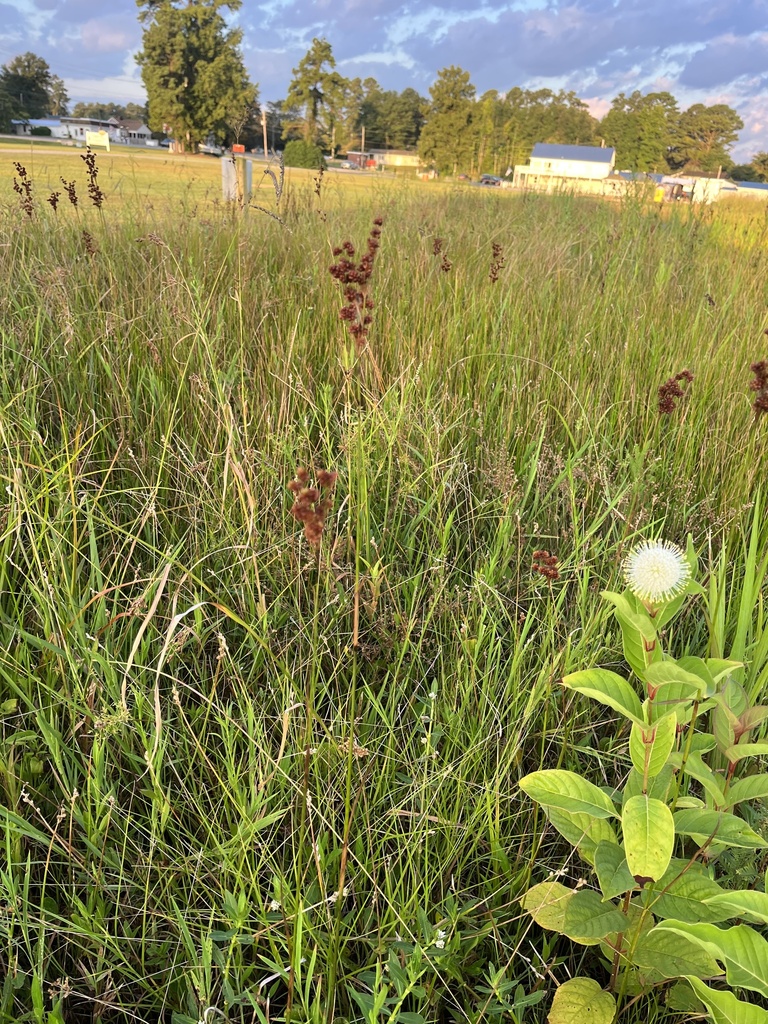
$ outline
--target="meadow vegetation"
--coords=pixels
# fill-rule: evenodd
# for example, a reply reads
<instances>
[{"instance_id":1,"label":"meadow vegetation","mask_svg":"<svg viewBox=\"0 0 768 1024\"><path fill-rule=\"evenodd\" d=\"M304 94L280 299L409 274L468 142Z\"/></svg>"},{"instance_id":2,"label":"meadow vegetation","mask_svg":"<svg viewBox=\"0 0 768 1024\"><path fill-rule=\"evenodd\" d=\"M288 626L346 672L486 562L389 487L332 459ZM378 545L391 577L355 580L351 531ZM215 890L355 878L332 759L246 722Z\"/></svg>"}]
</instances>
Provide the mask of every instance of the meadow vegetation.
<instances>
[{"instance_id":1,"label":"meadow vegetation","mask_svg":"<svg viewBox=\"0 0 768 1024\"><path fill-rule=\"evenodd\" d=\"M4 156L0 226L0 434L3 492L0 537L0 786L5 854L0 865L0 1019L4 1022L400 1022L544 1022L555 988L575 973L609 981L592 952L537 928L519 900L552 872L569 887L595 878L519 788L519 779L542 768L575 769L600 785L629 771L628 732L611 713L559 684L562 676L597 664L627 674L619 628L598 592L621 589L621 559L639 538L694 539L707 596L686 601L664 642L677 653L745 660L743 684L757 698L768 685L764 513L768 419L753 409L749 364L767 358L768 223L761 206L654 210L642 204L373 182L356 191L294 171L273 217L215 203L218 163L191 160L195 185L163 185L162 159L98 158L105 202L91 203L79 158L35 153L31 216L11 188L13 156ZM340 317L350 273L329 274L350 241L357 263L380 216L380 245L362 290L373 304L362 344ZM660 986L623 1010L620 1021L682 1021ZM734 856L719 863L737 889L762 884L762 863ZM659 410L659 387L685 369L693 376L667 412ZM317 481L324 490L296 512L296 492ZM57 180L77 180L77 208ZM768 814L750 809L752 829L766 829Z\"/></svg>"}]
</instances>

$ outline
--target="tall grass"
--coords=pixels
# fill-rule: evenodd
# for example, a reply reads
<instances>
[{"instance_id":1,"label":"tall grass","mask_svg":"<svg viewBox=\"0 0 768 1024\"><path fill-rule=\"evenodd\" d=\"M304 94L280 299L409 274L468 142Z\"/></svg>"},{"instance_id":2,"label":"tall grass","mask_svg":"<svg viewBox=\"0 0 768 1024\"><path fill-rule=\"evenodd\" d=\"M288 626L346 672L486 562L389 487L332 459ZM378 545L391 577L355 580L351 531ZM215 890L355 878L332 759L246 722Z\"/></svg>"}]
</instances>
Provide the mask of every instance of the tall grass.
<instances>
[{"instance_id":1,"label":"tall grass","mask_svg":"<svg viewBox=\"0 0 768 1024\"><path fill-rule=\"evenodd\" d=\"M617 580L622 552L639 534L693 539L710 565L717 644L746 658L748 687L762 691L768 681L768 636L764 616L766 521L755 502L768 465L766 423L753 421L748 364L765 356L766 227L760 212L649 210L631 201L619 208L588 200L383 188L327 203L297 186L288 194L284 222L194 207L38 209L30 220L12 203L0 212L0 385L3 500L0 572L0 782L6 858L0 870L0 1021L58 1022L445 1021L543 1020L550 990L573 968L552 939L534 931L515 900L545 867L580 872L517 791L516 778L540 764L581 763L596 775L626 749L556 685L560 674L595 663L621 665L620 640L597 594ZM348 239L361 247L376 213L385 219L372 285L371 351L350 369L339 290L328 272L333 247ZM289 512L295 467L337 469L336 500L317 556ZM696 377L675 413L659 416L656 388L686 366ZM559 581L532 572L532 552L543 547L559 557ZM683 620L678 648L707 642L695 607ZM488 279L494 241L507 260L497 282ZM637 1019L673 1019L653 1003ZM433 252L439 237L451 269Z\"/></svg>"}]
</instances>

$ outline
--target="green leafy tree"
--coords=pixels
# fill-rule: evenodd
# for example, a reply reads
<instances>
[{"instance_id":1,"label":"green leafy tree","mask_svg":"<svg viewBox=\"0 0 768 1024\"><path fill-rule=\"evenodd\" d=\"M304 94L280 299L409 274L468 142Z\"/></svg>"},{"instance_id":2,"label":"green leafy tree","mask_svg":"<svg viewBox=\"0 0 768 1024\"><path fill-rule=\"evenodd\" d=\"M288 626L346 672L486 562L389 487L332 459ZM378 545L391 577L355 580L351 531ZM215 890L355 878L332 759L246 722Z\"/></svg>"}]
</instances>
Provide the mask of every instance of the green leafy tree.
<instances>
[{"instance_id":1,"label":"green leafy tree","mask_svg":"<svg viewBox=\"0 0 768 1024\"><path fill-rule=\"evenodd\" d=\"M607 144L615 148L618 166L637 171L652 171L663 172L668 170L668 156L673 143L680 115L674 97L668 92L651 93L644 95L636 90L628 98L623 92L614 98L611 109L600 122L600 131Z\"/></svg>"},{"instance_id":2,"label":"green leafy tree","mask_svg":"<svg viewBox=\"0 0 768 1024\"><path fill-rule=\"evenodd\" d=\"M751 164L758 181L764 182L768 182L768 152L762 151L754 155L752 159Z\"/></svg>"},{"instance_id":3,"label":"green leafy tree","mask_svg":"<svg viewBox=\"0 0 768 1024\"><path fill-rule=\"evenodd\" d=\"M60 77L52 74L48 91L49 100L48 113L55 117L66 116L68 112L70 99L63 81Z\"/></svg>"},{"instance_id":4,"label":"green leafy tree","mask_svg":"<svg viewBox=\"0 0 768 1024\"><path fill-rule=\"evenodd\" d=\"M736 111L726 104L707 106L703 104L694 104L680 115L670 156L670 162L675 169L706 172L714 172L721 168L729 169L732 163L728 150L737 141L739 131L744 127L743 122Z\"/></svg>"},{"instance_id":5,"label":"green leafy tree","mask_svg":"<svg viewBox=\"0 0 768 1024\"><path fill-rule=\"evenodd\" d=\"M147 106L130 102L124 105L113 103L90 103L78 102L74 107L72 113L74 117L92 118L102 120L107 120L111 118L122 119L139 119L146 122L148 118Z\"/></svg>"},{"instance_id":6,"label":"green leafy tree","mask_svg":"<svg viewBox=\"0 0 768 1024\"><path fill-rule=\"evenodd\" d=\"M338 106L343 88L343 79L335 70L336 64L330 43L324 39L313 38L311 47L292 72L293 76L285 102L286 106L296 108L303 112L299 121L291 126L299 129L304 140L311 143L317 143L323 134L327 134L329 125L334 121L334 105ZM321 124L320 117L325 108L325 122Z\"/></svg>"},{"instance_id":7,"label":"green leafy tree","mask_svg":"<svg viewBox=\"0 0 768 1024\"><path fill-rule=\"evenodd\" d=\"M240 8L240 0L137 0L144 26L143 47L137 58L148 97L149 127L173 135L178 142L193 149L210 134L223 141L232 131L231 124L257 104L257 89L248 79L240 50L242 31L228 27L222 12L226 8L234 12Z\"/></svg>"},{"instance_id":8,"label":"green leafy tree","mask_svg":"<svg viewBox=\"0 0 768 1024\"><path fill-rule=\"evenodd\" d=\"M49 112L51 103L50 92L53 79L48 62L30 51L14 58L4 66L0 72L0 81L2 88L12 107L12 118L26 120L45 117Z\"/></svg>"},{"instance_id":9,"label":"green leafy tree","mask_svg":"<svg viewBox=\"0 0 768 1024\"><path fill-rule=\"evenodd\" d=\"M474 138L471 128L475 111L475 89L470 80L470 73L456 66L439 70L437 79L430 89L431 102L426 122L419 141L419 152L423 161L434 166L438 171L455 174L471 168Z\"/></svg>"},{"instance_id":10,"label":"green leafy tree","mask_svg":"<svg viewBox=\"0 0 768 1024\"><path fill-rule=\"evenodd\" d=\"M729 177L735 181L740 182L758 182L762 180L751 163L749 164L733 165L729 171Z\"/></svg>"}]
</instances>

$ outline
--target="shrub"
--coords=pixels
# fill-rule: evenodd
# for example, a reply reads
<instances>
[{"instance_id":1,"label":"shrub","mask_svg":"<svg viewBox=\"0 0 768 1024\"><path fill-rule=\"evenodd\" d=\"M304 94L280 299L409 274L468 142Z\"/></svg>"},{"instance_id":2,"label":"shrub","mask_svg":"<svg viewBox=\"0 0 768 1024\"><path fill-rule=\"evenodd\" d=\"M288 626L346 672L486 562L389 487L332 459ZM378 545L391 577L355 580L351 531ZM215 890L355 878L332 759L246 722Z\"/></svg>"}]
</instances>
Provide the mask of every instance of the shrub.
<instances>
[{"instance_id":1,"label":"shrub","mask_svg":"<svg viewBox=\"0 0 768 1024\"><path fill-rule=\"evenodd\" d=\"M43 126L36 126L31 128L30 133L33 136L39 136L50 137L52 133L50 128Z\"/></svg>"},{"instance_id":2,"label":"shrub","mask_svg":"<svg viewBox=\"0 0 768 1024\"><path fill-rule=\"evenodd\" d=\"M286 144L284 152L284 166L317 169L324 169L326 165L322 151L319 147L303 140L292 140Z\"/></svg>"}]
</instances>

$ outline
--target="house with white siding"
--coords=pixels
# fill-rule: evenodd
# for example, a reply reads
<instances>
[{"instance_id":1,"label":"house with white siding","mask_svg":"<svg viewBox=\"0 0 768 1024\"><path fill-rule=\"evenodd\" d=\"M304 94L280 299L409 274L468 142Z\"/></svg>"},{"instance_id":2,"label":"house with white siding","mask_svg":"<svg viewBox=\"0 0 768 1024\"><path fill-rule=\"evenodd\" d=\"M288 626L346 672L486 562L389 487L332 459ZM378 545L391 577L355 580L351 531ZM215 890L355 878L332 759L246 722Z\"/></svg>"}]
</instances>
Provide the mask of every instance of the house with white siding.
<instances>
[{"instance_id":1,"label":"house with white siding","mask_svg":"<svg viewBox=\"0 0 768 1024\"><path fill-rule=\"evenodd\" d=\"M608 147L603 147L538 143L534 147L528 164L515 166L513 181L515 187L524 188L549 189L585 181L598 181L608 177L613 173L615 165L615 149Z\"/></svg>"}]
</instances>

